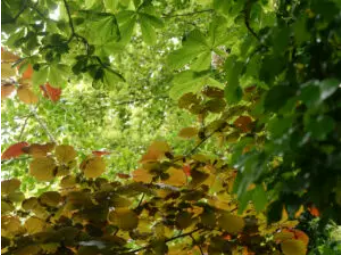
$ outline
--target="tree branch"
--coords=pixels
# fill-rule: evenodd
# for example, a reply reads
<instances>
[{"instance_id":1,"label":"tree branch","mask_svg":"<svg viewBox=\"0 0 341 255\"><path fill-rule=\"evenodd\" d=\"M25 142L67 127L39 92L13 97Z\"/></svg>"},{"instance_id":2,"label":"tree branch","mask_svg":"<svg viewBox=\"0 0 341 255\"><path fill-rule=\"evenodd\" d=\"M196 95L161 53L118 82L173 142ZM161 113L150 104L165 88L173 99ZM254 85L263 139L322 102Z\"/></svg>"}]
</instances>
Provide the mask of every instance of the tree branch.
<instances>
[{"instance_id":1,"label":"tree branch","mask_svg":"<svg viewBox=\"0 0 341 255\"><path fill-rule=\"evenodd\" d=\"M181 234L177 236L167 239L164 241L165 243L170 242L183 237L190 236L194 233L200 230L200 228L198 228L194 230L183 234ZM148 245L143 247L124 253L118 255L124 255L133 254L142 250L144 250L148 249L152 247L152 245Z\"/></svg>"},{"instance_id":2,"label":"tree branch","mask_svg":"<svg viewBox=\"0 0 341 255\"><path fill-rule=\"evenodd\" d=\"M260 38L251 27L250 24L250 14L252 6L254 2L254 0L249 0L245 3L244 14L244 22L246 27L251 34L260 42L261 42Z\"/></svg>"},{"instance_id":3,"label":"tree branch","mask_svg":"<svg viewBox=\"0 0 341 255\"><path fill-rule=\"evenodd\" d=\"M51 142L56 143L56 140L55 139L49 130L47 126L43 120L39 117L35 111L36 110L32 110L32 113L35 118L45 132L49 138Z\"/></svg>"},{"instance_id":4,"label":"tree branch","mask_svg":"<svg viewBox=\"0 0 341 255\"><path fill-rule=\"evenodd\" d=\"M177 17L192 16L198 14L204 13L207 12L212 12L215 10L213 9L204 9L206 10L202 10L189 13L180 14L172 15L165 14L161 17L166 18L172 18Z\"/></svg>"},{"instance_id":5,"label":"tree branch","mask_svg":"<svg viewBox=\"0 0 341 255\"><path fill-rule=\"evenodd\" d=\"M200 251L201 255L204 255L204 253L200 244L197 243L197 242L192 235L192 233L190 236L192 240L194 245L198 246Z\"/></svg>"}]
</instances>

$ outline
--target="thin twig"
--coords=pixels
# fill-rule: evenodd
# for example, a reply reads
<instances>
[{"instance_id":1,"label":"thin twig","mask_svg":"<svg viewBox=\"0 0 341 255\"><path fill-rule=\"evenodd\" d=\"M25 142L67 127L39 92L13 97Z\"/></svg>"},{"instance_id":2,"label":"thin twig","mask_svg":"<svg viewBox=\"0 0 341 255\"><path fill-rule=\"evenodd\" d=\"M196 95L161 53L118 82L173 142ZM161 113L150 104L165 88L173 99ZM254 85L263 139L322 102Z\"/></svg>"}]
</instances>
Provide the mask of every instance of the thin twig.
<instances>
[{"instance_id":1,"label":"thin twig","mask_svg":"<svg viewBox=\"0 0 341 255\"><path fill-rule=\"evenodd\" d=\"M246 27L251 34L260 42L261 42L260 38L252 28L250 25L250 14L252 6L254 2L253 0L249 0L245 3L244 14L244 22Z\"/></svg>"},{"instance_id":2,"label":"thin twig","mask_svg":"<svg viewBox=\"0 0 341 255\"><path fill-rule=\"evenodd\" d=\"M22 2L22 6L19 12L14 16L12 20L5 22L3 23L2 21L2 24L6 24L14 22L16 22L16 21L19 17L27 8L27 4L28 0L23 0Z\"/></svg>"},{"instance_id":3,"label":"thin twig","mask_svg":"<svg viewBox=\"0 0 341 255\"><path fill-rule=\"evenodd\" d=\"M18 138L18 142L20 142L22 138L24 132L29 119L29 118L33 116L34 115L27 115L26 119L25 120L19 135Z\"/></svg>"},{"instance_id":4,"label":"thin twig","mask_svg":"<svg viewBox=\"0 0 341 255\"><path fill-rule=\"evenodd\" d=\"M35 111L36 110L32 110L32 113L35 118L45 132L48 136L51 142L56 143L56 140L55 139L49 130L47 126L43 120L39 117Z\"/></svg>"},{"instance_id":5,"label":"thin twig","mask_svg":"<svg viewBox=\"0 0 341 255\"><path fill-rule=\"evenodd\" d=\"M164 241L165 243L170 242L183 237L189 236L196 232L200 230L200 228L198 228L194 230L187 233L181 234L177 236L167 239ZM132 254L138 252L142 250L144 250L148 249L152 247L152 245L148 245L143 247L124 253L120 254L121 255L125 255Z\"/></svg>"},{"instance_id":6,"label":"thin twig","mask_svg":"<svg viewBox=\"0 0 341 255\"><path fill-rule=\"evenodd\" d=\"M181 14L171 15L164 14L162 17L165 18L183 17L184 16L192 16L194 15L203 13L208 12L212 12L215 10L213 9L206 9L204 10L196 11L194 12Z\"/></svg>"},{"instance_id":7,"label":"thin twig","mask_svg":"<svg viewBox=\"0 0 341 255\"><path fill-rule=\"evenodd\" d=\"M199 247L201 255L204 255L204 253L200 244L197 243L197 242L192 235L192 233L190 236L193 242L193 244Z\"/></svg>"}]
</instances>

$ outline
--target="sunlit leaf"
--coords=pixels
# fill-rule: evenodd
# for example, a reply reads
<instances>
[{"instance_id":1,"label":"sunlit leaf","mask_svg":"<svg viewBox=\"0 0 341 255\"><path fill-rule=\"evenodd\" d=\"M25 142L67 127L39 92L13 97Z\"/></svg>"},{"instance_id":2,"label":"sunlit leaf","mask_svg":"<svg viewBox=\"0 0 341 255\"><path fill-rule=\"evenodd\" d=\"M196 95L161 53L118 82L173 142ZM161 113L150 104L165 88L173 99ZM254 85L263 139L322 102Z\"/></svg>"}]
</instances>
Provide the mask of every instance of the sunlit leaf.
<instances>
[{"instance_id":1,"label":"sunlit leaf","mask_svg":"<svg viewBox=\"0 0 341 255\"><path fill-rule=\"evenodd\" d=\"M98 177L105 171L106 167L106 165L103 158L99 157L92 157L82 162L81 167L81 168L84 173L85 177L90 178L94 178Z\"/></svg>"},{"instance_id":2,"label":"sunlit leaf","mask_svg":"<svg viewBox=\"0 0 341 255\"><path fill-rule=\"evenodd\" d=\"M55 153L57 160L61 163L66 164L75 159L77 155L76 151L75 150L72 146L66 145L58 145L55 149Z\"/></svg>"},{"instance_id":3,"label":"sunlit leaf","mask_svg":"<svg viewBox=\"0 0 341 255\"><path fill-rule=\"evenodd\" d=\"M8 98L15 90L16 88L14 84L6 83L1 85L1 100Z\"/></svg>"},{"instance_id":4,"label":"sunlit leaf","mask_svg":"<svg viewBox=\"0 0 341 255\"><path fill-rule=\"evenodd\" d=\"M290 239L292 240L286 240L281 243L281 248L284 255L305 255L307 251L307 247L306 246L302 241L298 240L294 240Z\"/></svg>"},{"instance_id":5,"label":"sunlit leaf","mask_svg":"<svg viewBox=\"0 0 341 255\"><path fill-rule=\"evenodd\" d=\"M116 225L122 230L128 231L132 230L136 228L139 222L137 214L133 211L127 208L116 208L115 210L110 212L108 217L109 221Z\"/></svg>"},{"instance_id":6,"label":"sunlit leaf","mask_svg":"<svg viewBox=\"0 0 341 255\"><path fill-rule=\"evenodd\" d=\"M55 174L54 171L57 170L57 166L54 160L54 159L47 157L42 157L38 158L35 158L30 164L30 174L40 181L50 181L54 178Z\"/></svg>"},{"instance_id":7,"label":"sunlit leaf","mask_svg":"<svg viewBox=\"0 0 341 255\"><path fill-rule=\"evenodd\" d=\"M21 150L25 147L29 146L30 145L26 142L20 142L12 145L8 148L2 153L1 158L3 160L7 159L16 158L25 153Z\"/></svg>"},{"instance_id":8,"label":"sunlit leaf","mask_svg":"<svg viewBox=\"0 0 341 255\"><path fill-rule=\"evenodd\" d=\"M234 215L228 213L224 213L220 215L218 219L218 223L220 227L230 233L234 233L241 232L243 229L245 225L245 223L242 217Z\"/></svg>"},{"instance_id":9,"label":"sunlit leaf","mask_svg":"<svg viewBox=\"0 0 341 255\"><path fill-rule=\"evenodd\" d=\"M41 157L45 157L46 156L54 149L55 145L54 143L47 143L45 144L32 144L26 147L22 148L22 151L30 155L35 158Z\"/></svg>"},{"instance_id":10,"label":"sunlit leaf","mask_svg":"<svg viewBox=\"0 0 341 255\"><path fill-rule=\"evenodd\" d=\"M1 194L7 195L19 189L21 184L20 180L16 179L11 179L9 180L5 180L1 182Z\"/></svg>"},{"instance_id":11,"label":"sunlit leaf","mask_svg":"<svg viewBox=\"0 0 341 255\"><path fill-rule=\"evenodd\" d=\"M29 88L25 86L19 86L19 88L17 90L17 95L20 101L24 102L26 104L36 104L38 101L39 100L37 95Z\"/></svg>"}]
</instances>

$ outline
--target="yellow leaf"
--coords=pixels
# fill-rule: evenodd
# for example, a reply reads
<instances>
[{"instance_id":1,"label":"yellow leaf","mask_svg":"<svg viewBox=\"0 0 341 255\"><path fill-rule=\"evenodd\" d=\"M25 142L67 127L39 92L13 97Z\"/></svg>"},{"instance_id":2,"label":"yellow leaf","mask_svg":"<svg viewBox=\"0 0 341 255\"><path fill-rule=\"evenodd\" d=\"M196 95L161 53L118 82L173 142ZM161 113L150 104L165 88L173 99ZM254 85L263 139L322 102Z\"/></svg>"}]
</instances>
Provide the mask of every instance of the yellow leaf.
<instances>
[{"instance_id":1,"label":"yellow leaf","mask_svg":"<svg viewBox=\"0 0 341 255\"><path fill-rule=\"evenodd\" d=\"M30 165L30 174L40 181L51 181L54 177L54 172L57 167L54 160L51 158L47 157L44 157L40 158L34 158Z\"/></svg>"},{"instance_id":2,"label":"yellow leaf","mask_svg":"<svg viewBox=\"0 0 341 255\"><path fill-rule=\"evenodd\" d=\"M2 237L3 235L8 236L10 236L19 232L21 227L21 223L19 218L17 216L13 216L7 215L1 217L1 223Z\"/></svg>"},{"instance_id":3,"label":"yellow leaf","mask_svg":"<svg viewBox=\"0 0 341 255\"><path fill-rule=\"evenodd\" d=\"M6 180L1 182L1 194L3 195L7 195L19 189L21 182L17 179L9 179L11 180Z\"/></svg>"},{"instance_id":4,"label":"yellow leaf","mask_svg":"<svg viewBox=\"0 0 341 255\"><path fill-rule=\"evenodd\" d=\"M16 68L12 68L11 63L2 63L1 66L1 77L2 79L6 79L10 78L14 76L16 76L17 72Z\"/></svg>"},{"instance_id":5,"label":"yellow leaf","mask_svg":"<svg viewBox=\"0 0 341 255\"><path fill-rule=\"evenodd\" d=\"M53 207L59 206L58 205L61 201L61 196L58 192L54 191L50 191L43 193L40 197L40 203L43 205L45 205Z\"/></svg>"},{"instance_id":6,"label":"yellow leaf","mask_svg":"<svg viewBox=\"0 0 341 255\"><path fill-rule=\"evenodd\" d=\"M162 183L167 184L173 186L178 186L180 187L186 184L187 180L187 179L186 175L182 169L178 169L173 167L170 167L166 172L169 176L169 178L161 181Z\"/></svg>"},{"instance_id":7,"label":"yellow leaf","mask_svg":"<svg viewBox=\"0 0 341 255\"><path fill-rule=\"evenodd\" d=\"M236 233L242 231L245 225L244 219L242 217L235 215L234 215L227 213L223 213L218 219L218 223L220 227L230 233Z\"/></svg>"},{"instance_id":8,"label":"yellow leaf","mask_svg":"<svg viewBox=\"0 0 341 255\"><path fill-rule=\"evenodd\" d=\"M136 213L128 208L116 208L116 210L110 212L108 217L110 222L118 226L119 229L123 230L128 231L132 230L136 228L138 224L138 217Z\"/></svg>"},{"instance_id":9,"label":"yellow leaf","mask_svg":"<svg viewBox=\"0 0 341 255\"><path fill-rule=\"evenodd\" d=\"M19 88L17 90L17 95L19 99L20 100L26 104L36 104L38 101L39 100L37 94L36 96L32 90L25 86L19 86Z\"/></svg>"},{"instance_id":10,"label":"yellow leaf","mask_svg":"<svg viewBox=\"0 0 341 255\"><path fill-rule=\"evenodd\" d=\"M48 143L44 144L31 144L30 146L22 148L22 151L36 158L41 157L45 157L52 151L55 146L55 144L53 143Z\"/></svg>"},{"instance_id":11,"label":"yellow leaf","mask_svg":"<svg viewBox=\"0 0 341 255\"><path fill-rule=\"evenodd\" d=\"M149 173L149 171L145 169L141 168L136 170L135 170L132 175L133 175L133 180L136 182L150 183L152 181L153 175Z\"/></svg>"},{"instance_id":12,"label":"yellow leaf","mask_svg":"<svg viewBox=\"0 0 341 255\"><path fill-rule=\"evenodd\" d=\"M140 161L140 163L146 163L152 161L157 161L164 157L166 152L170 152L170 148L166 142L162 141L154 141L150 146L148 149L147 153L144 155Z\"/></svg>"},{"instance_id":13,"label":"yellow leaf","mask_svg":"<svg viewBox=\"0 0 341 255\"><path fill-rule=\"evenodd\" d=\"M29 234L33 234L44 231L47 227L47 225L44 220L41 219L35 216L31 216L33 217L28 218L25 223L25 227L27 231Z\"/></svg>"},{"instance_id":14,"label":"yellow leaf","mask_svg":"<svg viewBox=\"0 0 341 255\"><path fill-rule=\"evenodd\" d=\"M100 176L105 170L106 166L104 161L102 157L92 157L90 158L85 160L81 165L81 169L83 170L85 177L90 178L96 178Z\"/></svg>"},{"instance_id":15,"label":"yellow leaf","mask_svg":"<svg viewBox=\"0 0 341 255\"><path fill-rule=\"evenodd\" d=\"M15 90L15 85L6 83L1 85L1 99L4 99L9 97Z\"/></svg>"},{"instance_id":16,"label":"yellow leaf","mask_svg":"<svg viewBox=\"0 0 341 255\"><path fill-rule=\"evenodd\" d=\"M188 128L184 128L179 132L178 136L185 139L189 139L194 137L198 135L198 129L193 127L186 127Z\"/></svg>"},{"instance_id":17,"label":"yellow leaf","mask_svg":"<svg viewBox=\"0 0 341 255\"><path fill-rule=\"evenodd\" d=\"M298 240L290 239L292 240L286 240L282 242L281 247L282 251L284 255L305 255L307 251L307 247L306 246L302 241Z\"/></svg>"},{"instance_id":18,"label":"yellow leaf","mask_svg":"<svg viewBox=\"0 0 341 255\"><path fill-rule=\"evenodd\" d=\"M68 163L74 159L77 155L76 151L75 150L72 146L66 145L58 145L55 150L55 154L57 158L57 160L61 163L67 164Z\"/></svg>"},{"instance_id":19,"label":"yellow leaf","mask_svg":"<svg viewBox=\"0 0 341 255\"><path fill-rule=\"evenodd\" d=\"M60 186L62 189L66 189L75 187L76 183L77 183L76 181L76 177L72 175L68 175L64 177L63 177L61 181L60 182Z\"/></svg>"},{"instance_id":20,"label":"yellow leaf","mask_svg":"<svg viewBox=\"0 0 341 255\"><path fill-rule=\"evenodd\" d=\"M279 232L274 234L274 239L277 241L284 241L288 239L292 239L296 236L291 232L283 231Z\"/></svg>"}]
</instances>

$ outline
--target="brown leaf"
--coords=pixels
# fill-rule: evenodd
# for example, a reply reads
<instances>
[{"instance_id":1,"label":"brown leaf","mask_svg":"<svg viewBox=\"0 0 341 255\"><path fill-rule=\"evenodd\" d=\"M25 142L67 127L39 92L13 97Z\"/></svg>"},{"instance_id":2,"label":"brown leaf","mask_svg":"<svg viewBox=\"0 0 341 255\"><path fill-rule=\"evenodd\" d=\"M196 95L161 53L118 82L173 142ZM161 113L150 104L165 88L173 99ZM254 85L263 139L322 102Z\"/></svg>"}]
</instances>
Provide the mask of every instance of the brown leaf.
<instances>
[{"instance_id":1,"label":"brown leaf","mask_svg":"<svg viewBox=\"0 0 341 255\"><path fill-rule=\"evenodd\" d=\"M234 215L227 213L223 213L218 219L218 223L220 227L230 233L234 233L241 232L243 229L245 225L244 219L242 217L235 215Z\"/></svg>"},{"instance_id":2,"label":"brown leaf","mask_svg":"<svg viewBox=\"0 0 341 255\"><path fill-rule=\"evenodd\" d=\"M22 86L21 84L17 90L17 95L19 99L20 100L26 104L36 104L38 101L39 100L37 95L35 95L33 91L28 87L26 86Z\"/></svg>"},{"instance_id":3,"label":"brown leaf","mask_svg":"<svg viewBox=\"0 0 341 255\"><path fill-rule=\"evenodd\" d=\"M165 180L162 180L162 183L170 185L179 187L183 186L187 183L187 179L186 175L182 169L178 169L173 167L170 167L166 172L169 176L169 178Z\"/></svg>"},{"instance_id":4,"label":"brown leaf","mask_svg":"<svg viewBox=\"0 0 341 255\"><path fill-rule=\"evenodd\" d=\"M90 178L95 178L100 176L105 170L106 166L104 161L103 158L99 157L92 157L83 161L81 165L81 169L83 170L85 177Z\"/></svg>"},{"instance_id":5,"label":"brown leaf","mask_svg":"<svg viewBox=\"0 0 341 255\"><path fill-rule=\"evenodd\" d=\"M25 153L21 150L25 147L30 145L26 142L20 142L12 145L8 148L2 153L1 158L3 160L7 159L16 158Z\"/></svg>"},{"instance_id":6,"label":"brown leaf","mask_svg":"<svg viewBox=\"0 0 341 255\"><path fill-rule=\"evenodd\" d=\"M48 83L44 84L46 85L41 85L40 88L42 90L43 94L44 97L49 99L54 102L57 102L60 98L62 90L60 88L56 88L52 86Z\"/></svg>"},{"instance_id":7,"label":"brown leaf","mask_svg":"<svg viewBox=\"0 0 341 255\"><path fill-rule=\"evenodd\" d=\"M234 122L234 125L238 128L243 132L246 133L246 132L250 132L251 130L251 126L250 124L252 123L252 119L248 116L242 116L238 117Z\"/></svg>"},{"instance_id":8,"label":"brown leaf","mask_svg":"<svg viewBox=\"0 0 341 255\"><path fill-rule=\"evenodd\" d=\"M7 195L19 189L21 184L20 180L16 179L12 179L8 180L5 180L1 182L1 194L3 195Z\"/></svg>"},{"instance_id":9,"label":"brown leaf","mask_svg":"<svg viewBox=\"0 0 341 255\"><path fill-rule=\"evenodd\" d=\"M55 145L55 143L48 143L44 144L32 144L29 146L22 148L22 151L27 154L31 155L31 156L36 158L41 157L45 157L54 149Z\"/></svg>"},{"instance_id":10,"label":"brown leaf","mask_svg":"<svg viewBox=\"0 0 341 255\"><path fill-rule=\"evenodd\" d=\"M104 155L109 155L112 153L109 151L92 151L92 154L95 156L99 156L100 157Z\"/></svg>"},{"instance_id":11,"label":"brown leaf","mask_svg":"<svg viewBox=\"0 0 341 255\"><path fill-rule=\"evenodd\" d=\"M144 155L140 161L140 163L146 163L152 161L157 161L164 157L165 155L165 153L170 152L170 148L168 144L166 142L162 141L154 141L150 146L148 149L147 153Z\"/></svg>"},{"instance_id":12,"label":"brown leaf","mask_svg":"<svg viewBox=\"0 0 341 255\"><path fill-rule=\"evenodd\" d=\"M46 157L39 157L41 158L36 158L31 162L30 167L30 174L40 181L51 181L54 177L55 176L54 172L57 167L57 166L52 158Z\"/></svg>"},{"instance_id":13,"label":"brown leaf","mask_svg":"<svg viewBox=\"0 0 341 255\"><path fill-rule=\"evenodd\" d=\"M12 63L18 60L19 58L18 56L14 54L9 51L5 50L2 46L1 48L1 63Z\"/></svg>"},{"instance_id":14,"label":"brown leaf","mask_svg":"<svg viewBox=\"0 0 341 255\"><path fill-rule=\"evenodd\" d=\"M115 211L110 212L108 217L109 221L118 226L118 228L125 231L129 231L135 229L137 226L139 221L136 213L128 208L116 208Z\"/></svg>"},{"instance_id":15,"label":"brown leaf","mask_svg":"<svg viewBox=\"0 0 341 255\"><path fill-rule=\"evenodd\" d=\"M140 168L140 169L135 170L132 174L133 176L133 180L136 182L150 183L152 181L153 175L149 173L149 171L145 169Z\"/></svg>"},{"instance_id":16,"label":"brown leaf","mask_svg":"<svg viewBox=\"0 0 341 255\"><path fill-rule=\"evenodd\" d=\"M29 234L33 234L38 233L44 231L47 227L47 225L44 220L41 219L35 216L31 216L31 217L27 219L25 223L25 227L27 231Z\"/></svg>"},{"instance_id":17,"label":"brown leaf","mask_svg":"<svg viewBox=\"0 0 341 255\"><path fill-rule=\"evenodd\" d=\"M194 137L198 135L198 131L199 132L197 128L191 127L186 127L188 128L184 128L179 132L178 136L185 139L189 139Z\"/></svg>"},{"instance_id":18,"label":"brown leaf","mask_svg":"<svg viewBox=\"0 0 341 255\"><path fill-rule=\"evenodd\" d=\"M58 192L54 191L47 191L40 196L39 200L42 205L46 205L52 207L57 207L58 205L61 201L61 196Z\"/></svg>"},{"instance_id":19,"label":"brown leaf","mask_svg":"<svg viewBox=\"0 0 341 255\"><path fill-rule=\"evenodd\" d=\"M16 88L15 89L15 85L8 83L6 83L1 85L1 98L2 100L7 98L14 92Z\"/></svg>"}]
</instances>

